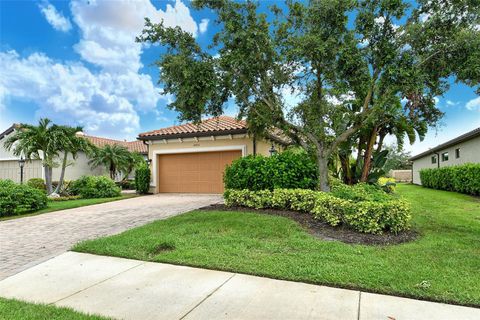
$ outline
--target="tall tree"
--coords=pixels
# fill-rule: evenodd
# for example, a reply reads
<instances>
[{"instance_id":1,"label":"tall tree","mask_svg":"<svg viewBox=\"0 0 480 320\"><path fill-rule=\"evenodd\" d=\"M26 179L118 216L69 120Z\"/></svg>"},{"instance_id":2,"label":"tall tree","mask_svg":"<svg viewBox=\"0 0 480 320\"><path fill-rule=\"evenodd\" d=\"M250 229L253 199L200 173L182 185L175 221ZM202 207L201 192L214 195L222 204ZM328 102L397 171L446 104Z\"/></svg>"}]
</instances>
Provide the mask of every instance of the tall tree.
<instances>
[{"instance_id":1,"label":"tall tree","mask_svg":"<svg viewBox=\"0 0 480 320\"><path fill-rule=\"evenodd\" d=\"M30 160L34 159L41 160L44 171L47 193L52 194L52 171L55 164L54 160L58 153L58 147L52 138L54 135L54 129L51 120L44 118L39 121L38 126L26 124L21 124L17 130L12 135L7 138L4 145L7 150L13 150L14 155L19 156L23 155L26 159Z\"/></svg>"},{"instance_id":2,"label":"tall tree","mask_svg":"<svg viewBox=\"0 0 480 320\"><path fill-rule=\"evenodd\" d=\"M95 147L86 139L80 136L77 136L77 133L83 131L83 128L79 126L75 127L54 125L52 127L53 134L51 138L52 138L56 147L59 151L61 163L61 170L58 184L54 192L59 194L63 186L66 169L69 166L73 165L72 161L68 162L68 156L71 155L73 160L77 159L79 152L83 152L88 155L92 153Z\"/></svg>"},{"instance_id":3,"label":"tall tree","mask_svg":"<svg viewBox=\"0 0 480 320\"><path fill-rule=\"evenodd\" d=\"M365 153L363 166L368 173L376 140L385 124L385 115L402 113L418 123L438 120L434 98L447 90L447 79L451 77L473 86L479 85L480 70L466 64L470 62L477 66L480 46L478 27L480 6L476 1L463 0L457 1L421 1L411 16L407 16L409 4L400 0L310 1L308 5L287 0L287 10L272 7L273 19L258 11L258 5L251 1L239 3L226 0L195 0L192 4L198 8L209 8L216 12L220 30L214 37L211 48L218 49L214 56L199 46L192 35L177 28L167 28L161 23L156 25L147 19L145 28L137 41L163 44L167 50L156 63L161 69L160 80L164 85L164 91L176 97L169 107L180 112L180 120L200 121L203 114L216 116L222 113L229 99L234 99L240 110L239 117L246 117L251 130L258 132L271 127L280 129L298 143L315 154L319 171L319 190L328 191L328 158L362 128L372 128L371 134L364 137ZM296 95L297 103L285 98L286 91ZM350 27L349 18L355 16L354 26ZM408 100L404 105L401 99Z\"/></svg>"},{"instance_id":4,"label":"tall tree","mask_svg":"<svg viewBox=\"0 0 480 320\"><path fill-rule=\"evenodd\" d=\"M89 163L93 168L101 166L105 166L109 171L110 177L113 181L115 178L117 173L123 170L127 166L129 162L131 157L130 153L127 148L116 144L112 145L107 144L101 148L95 150Z\"/></svg>"},{"instance_id":5,"label":"tall tree","mask_svg":"<svg viewBox=\"0 0 480 320\"><path fill-rule=\"evenodd\" d=\"M122 180L127 180L129 175L137 168L145 164L145 160L143 156L140 153L136 152L130 152L129 155L128 159L126 163L121 170L124 176L123 176Z\"/></svg>"}]
</instances>

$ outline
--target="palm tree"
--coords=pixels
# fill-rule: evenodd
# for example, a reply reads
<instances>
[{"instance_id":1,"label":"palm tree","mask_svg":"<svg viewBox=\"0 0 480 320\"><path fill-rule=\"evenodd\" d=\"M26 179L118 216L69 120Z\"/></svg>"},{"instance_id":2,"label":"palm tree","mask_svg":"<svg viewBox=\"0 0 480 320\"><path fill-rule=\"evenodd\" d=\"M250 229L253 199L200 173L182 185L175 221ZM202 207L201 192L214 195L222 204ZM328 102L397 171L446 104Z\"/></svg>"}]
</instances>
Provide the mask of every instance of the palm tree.
<instances>
[{"instance_id":1,"label":"palm tree","mask_svg":"<svg viewBox=\"0 0 480 320\"><path fill-rule=\"evenodd\" d=\"M101 166L105 166L109 171L111 180L115 180L115 176L118 171L122 171L128 165L130 157L130 153L127 148L116 144L112 145L106 145L94 151L92 158L88 163L94 168Z\"/></svg>"},{"instance_id":2,"label":"palm tree","mask_svg":"<svg viewBox=\"0 0 480 320\"><path fill-rule=\"evenodd\" d=\"M55 164L54 159L58 153L58 149L54 139L52 139L54 130L51 125L52 121L46 118L42 118L37 126L26 124L21 124L14 134L9 137L4 144L5 148L10 151L11 149L16 157L22 155L27 159L30 160L34 159L41 160L44 168L46 187L48 195L52 193L52 169Z\"/></svg>"},{"instance_id":3,"label":"palm tree","mask_svg":"<svg viewBox=\"0 0 480 320\"><path fill-rule=\"evenodd\" d=\"M66 168L73 164L68 162L68 157L71 153L73 160L77 159L79 152L85 152L87 155L93 153L94 146L86 139L77 135L77 133L83 131L83 128L79 126L75 127L65 126L60 126L54 125L52 127L53 135L52 137L55 141L56 146L63 153L63 157L61 167L61 171L58 184L54 192L58 194L63 186Z\"/></svg>"},{"instance_id":4,"label":"palm tree","mask_svg":"<svg viewBox=\"0 0 480 320\"><path fill-rule=\"evenodd\" d=\"M126 180L131 173L139 166L145 163L145 160L143 156L137 152L130 152L128 161L124 167L120 170L124 173L124 176L122 180Z\"/></svg>"}]
</instances>

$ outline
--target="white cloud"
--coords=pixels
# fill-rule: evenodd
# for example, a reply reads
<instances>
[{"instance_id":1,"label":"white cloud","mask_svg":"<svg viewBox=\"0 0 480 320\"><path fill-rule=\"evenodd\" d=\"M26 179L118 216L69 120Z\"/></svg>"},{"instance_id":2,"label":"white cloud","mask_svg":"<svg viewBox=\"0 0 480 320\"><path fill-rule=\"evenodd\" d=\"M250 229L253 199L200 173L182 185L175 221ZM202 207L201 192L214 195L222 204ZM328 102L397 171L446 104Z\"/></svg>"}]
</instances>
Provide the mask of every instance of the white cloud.
<instances>
[{"instance_id":1,"label":"white cloud","mask_svg":"<svg viewBox=\"0 0 480 320\"><path fill-rule=\"evenodd\" d=\"M85 60L112 72L123 72L127 70L137 72L142 66L140 59L142 51L142 45L135 42L135 37L140 35L145 23L144 18L148 17L155 23L163 22L166 27L180 26L183 30L196 36L199 28L190 14L189 8L180 0L176 0L173 6L168 3L165 10L156 9L149 0L115 1L102 0L92 1L73 0L71 4L72 14L75 22L80 28L82 35L79 43L75 45L75 49L81 56Z\"/></svg>"},{"instance_id":2,"label":"white cloud","mask_svg":"<svg viewBox=\"0 0 480 320\"><path fill-rule=\"evenodd\" d=\"M140 112L148 112L161 117L161 112L158 106L161 100L166 103L173 98L163 94L154 84L150 75L138 72L142 68L141 57L143 48L141 44L135 42L135 37L141 33L144 25L144 17L148 17L154 22L163 21L165 26L178 26L196 36L200 28L190 14L189 8L180 0L166 6L165 10L156 9L149 0L116 1L102 0L72 0L70 7L74 23L79 27L81 36L74 48L82 60L75 62L53 60L44 54L38 52L25 56L20 56L16 51L0 52L0 111L2 107L13 108L6 103L12 97L34 102L38 106L37 117L48 117L59 123L76 124L83 125L87 133L120 138L134 138L140 129ZM56 12L57 23L62 16L46 1L41 7L48 20L47 12ZM84 61L96 66L94 72Z\"/></svg>"},{"instance_id":3,"label":"white cloud","mask_svg":"<svg viewBox=\"0 0 480 320\"><path fill-rule=\"evenodd\" d=\"M458 102L455 102L450 100L446 100L447 107L448 106L454 106L458 105Z\"/></svg>"},{"instance_id":4,"label":"white cloud","mask_svg":"<svg viewBox=\"0 0 480 320\"><path fill-rule=\"evenodd\" d=\"M7 95L35 102L39 107L36 115L43 117L48 117L57 122L83 125L87 132L115 137L132 137L140 130L138 110L155 110L157 103L161 97L153 85L150 76L131 72L120 75L114 75L102 71L95 74L80 63L69 63L63 64L55 61L40 53L34 53L25 58L20 57L15 51L0 52L0 68L4 76L0 80L0 87Z\"/></svg>"},{"instance_id":5,"label":"white cloud","mask_svg":"<svg viewBox=\"0 0 480 320\"><path fill-rule=\"evenodd\" d=\"M421 22L425 22L429 19L431 15L428 13L424 13L420 14L419 18Z\"/></svg>"},{"instance_id":6,"label":"white cloud","mask_svg":"<svg viewBox=\"0 0 480 320\"><path fill-rule=\"evenodd\" d=\"M50 25L55 29L59 31L66 32L71 31L72 26L68 18L67 18L57 11L55 7L46 0L39 5L40 10L43 14Z\"/></svg>"},{"instance_id":7,"label":"white cloud","mask_svg":"<svg viewBox=\"0 0 480 320\"><path fill-rule=\"evenodd\" d=\"M202 19L199 25L199 32L201 33L205 33L207 30L209 22L209 19Z\"/></svg>"},{"instance_id":8,"label":"white cloud","mask_svg":"<svg viewBox=\"0 0 480 320\"><path fill-rule=\"evenodd\" d=\"M480 111L480 97L477 97L467 102L466 107L469 110L475 111L474 110Z\"/></svg>"}]
</instances>

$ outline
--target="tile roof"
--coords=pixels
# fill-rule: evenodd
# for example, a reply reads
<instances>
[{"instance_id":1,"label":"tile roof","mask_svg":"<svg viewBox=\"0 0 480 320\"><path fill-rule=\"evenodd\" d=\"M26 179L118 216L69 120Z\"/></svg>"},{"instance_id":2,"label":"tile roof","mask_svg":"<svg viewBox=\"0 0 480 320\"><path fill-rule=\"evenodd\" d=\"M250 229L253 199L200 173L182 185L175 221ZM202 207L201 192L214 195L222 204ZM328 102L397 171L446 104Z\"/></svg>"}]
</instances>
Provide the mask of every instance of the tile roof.
<instances>
[{"instance_id":1,"label":"tile roof","mask_svg":"<svg viewBox=\"0 0 480 320\"><path fill-rule=\"evenodd\" d=\"M456 144L472 139L478 136L480 136L480 127L475 129L457 137L439 145L426 151L412 157L409 160L413 161L436 152L449 147Z\"/></svg>"},{"instance_id":2,"label":"tile roof","mask_svg":"<svg viewBox=\"0 0 480 320\"><path fill-rule=\"evenodd\" d=\"M168 127L139 134L139 138L143 140L148 140L148 137L159 137L163 138L192 136L197 135L209 135L228 134L232 132L247 132L247 127L246 122L242 120L238 120L232 117L226 116L218 116L220 117L211 118L204 120L198 124L190 123Z\"/></svg>"},{"instance_id":3,"label":"tile roof","mask_svg":"<svg viewBox=\"0 0 480 320\"><path fill-rule=\"evenodd\" d=\"M147 145L146 145L141 141L123 141L105 138L86 135L84 134L78 134L81 136L87 139L93 144L98 147L102 147L106 145L118 145L126 147L129 151L134 152L142 153L144 154L148 153Z\"/></svg>"}]
</instances>

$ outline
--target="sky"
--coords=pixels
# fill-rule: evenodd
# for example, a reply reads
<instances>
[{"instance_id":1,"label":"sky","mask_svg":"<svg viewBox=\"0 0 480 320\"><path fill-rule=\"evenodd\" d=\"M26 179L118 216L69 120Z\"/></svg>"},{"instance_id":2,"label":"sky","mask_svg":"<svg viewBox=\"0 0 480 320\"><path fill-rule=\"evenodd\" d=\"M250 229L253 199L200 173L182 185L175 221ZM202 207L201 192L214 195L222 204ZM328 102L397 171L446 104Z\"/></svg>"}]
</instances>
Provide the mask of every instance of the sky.
<instances>
[{"instance_id":1,"label":"sky","mask_svg":"<svg viewBox=\"0 0 480 320\"><path fill-rule=\"evenodd\" d=\"M143 0L133 1L93 0L49 1L45 0L35 1L6 0L0 2L0 133L14 123L36 123L41 117L48 117L58 124L81 125L87 134L119 139L134 140L139 133L179 123L175 112L165 107L174 97L162 93L161 84L158 84L158 69L152 64L163 50L157 46L147 46L134 42L135 37L141 33L145 16L156 22L163 20L166 26L178 26L194 35L202 46L206 47L219 27L214 24L215 16L210 10L197 11L191 8L188 0L158 1ZM438 130L430 130L425 139L412 145L406 144L405 149L415 154L426 150L452 138L480 126L480 99L471 88L464 85L452 83L450 90L437 100L437 106L446 114ZM235 108L231 106L226 112L235 116Z\"/></svg>"}]
</instances>

